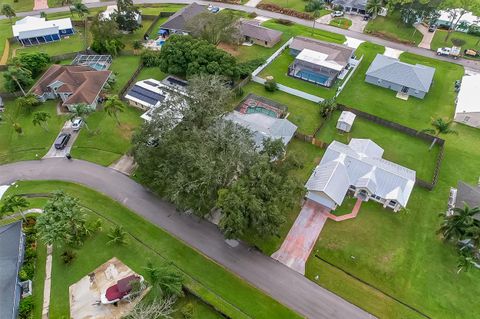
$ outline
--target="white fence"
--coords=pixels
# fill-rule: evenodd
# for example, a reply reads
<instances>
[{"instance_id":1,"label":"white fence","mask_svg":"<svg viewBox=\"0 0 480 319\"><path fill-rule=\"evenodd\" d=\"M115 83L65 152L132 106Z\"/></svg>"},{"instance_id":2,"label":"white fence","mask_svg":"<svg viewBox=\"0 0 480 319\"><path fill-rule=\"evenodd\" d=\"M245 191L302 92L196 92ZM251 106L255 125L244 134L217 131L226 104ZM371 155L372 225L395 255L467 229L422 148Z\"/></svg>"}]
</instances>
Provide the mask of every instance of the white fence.
<instances>
[{"instance_id":1,"label":"white fence","mask_svg":"<svg viewBox=\"0 0 480 319\"><path fill-rule=\"evenodd\" d=\"M290 45L293 40L293 37L292 37L285 43L274 53L267 59L265 63L260 66L255 70L252 73L252 78L255 77L265 68L276 58L281 54L286 47Z\"/></svg>"},{"instance_id":2,"label":"white fence","mask_svg":"<svg viewBox=\"0 0 480 319\"><path fill-rule=\"evenodd\" d=\"M362 57L358 60L353 60L357 62L351 63L353 66L353 70L348 74L347 78L343 81L342 85L338 88L336 93L335 95L335 99L341 93L343 89L350 79L360 64L364 57L364 55L362 55Z\"/></svg>"},{"instance_id":3,"label":"white fence","mask_svg":"<svg viewBox=\"0 0 480 319\"><path fill-rule=\"evenodd\" d=\"M324 99L314 95L295 89L281 84L277 84L279 90L298 97L317 103L323 101ZM253 76L255 77L252 77L252 81L263 85L264 84L266 80L257 76Z\"/></svg>"}]
</instances>

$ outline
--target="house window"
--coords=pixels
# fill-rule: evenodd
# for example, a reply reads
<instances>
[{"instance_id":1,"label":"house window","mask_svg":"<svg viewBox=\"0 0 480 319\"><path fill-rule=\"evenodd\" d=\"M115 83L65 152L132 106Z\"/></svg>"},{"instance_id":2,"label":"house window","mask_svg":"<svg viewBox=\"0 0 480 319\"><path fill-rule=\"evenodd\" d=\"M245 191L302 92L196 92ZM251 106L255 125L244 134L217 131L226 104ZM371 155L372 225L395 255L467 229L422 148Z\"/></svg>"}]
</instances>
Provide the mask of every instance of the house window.
<instances>
[{"instance_id":1,"label":"house window","mask_svg":"<svg viewBox=\"0 0 480 319\"><path fill-rule=\"evenodd\" d=\"M395 207L397 203L395 200L391 200L390 202L389 200L388 206L391 207Z\"/></svg>"},{"instance_id":2,"label":"house window","mask_svg":"<svg viewBox=\"0 0 480 319\"><path fill-rule=\"evenodd\" d=\"M378 79L377 82L378 83L380 84L382 81L381 79Z\"/></svg>"}]
</instances>

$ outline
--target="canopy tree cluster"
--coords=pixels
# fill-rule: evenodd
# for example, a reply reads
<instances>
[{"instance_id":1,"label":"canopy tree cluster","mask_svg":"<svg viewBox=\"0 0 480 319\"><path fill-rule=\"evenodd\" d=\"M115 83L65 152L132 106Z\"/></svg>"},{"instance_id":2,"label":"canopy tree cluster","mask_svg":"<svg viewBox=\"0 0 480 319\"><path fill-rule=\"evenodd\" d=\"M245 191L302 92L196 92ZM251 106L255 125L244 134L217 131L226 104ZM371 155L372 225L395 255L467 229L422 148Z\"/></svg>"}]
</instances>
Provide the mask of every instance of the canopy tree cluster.
<instances>
[{"instance_id":1,"label":"canopy tree cluster","mask_svg":"<svg viewBox=\"0 0 480 319\"><path fill-rule=\"evenodd\" d=\"M205 40L214 45L217 45L221 42L238 44L240 42L241 38L238 21L240 17L239 14L231 10L223 10L216 14L209 12L202 13L189 21L187 25L188 30L192 30L191 34L195 37Z\"/></svg>"},{"instance_id":2,"label":"canopy tree cluster","mask_svg":"<svg viewBox=\"0 0 480 319\"><path fill-rule=\"evenodd\" d=\"M137 7L133 5L133 0L117 0L117 9L112 16L113 20L115 20L117 24L119 29L123 31L132 32L139 28L140 26L137 21L136 17L141 14Z\"/></svg>"},{"instance_id":3,"label":"canopy tree cluster","mask_svg":"<svg viewBox=\"0 0 480 319\"><path fill-rule=\"evenodd\" d=\"M92 25L90 31L93 37L93 41L91 45L91 49L98 53L110 54L110 55L114 56L118 55L125 45L120 39L121 37L121 33L117 23L114 19L101 19L97 15L93 20Z\"/></svg>"},{"instance_id":4,"label":"canopy tree cluster","mask_svg":"<svg viewBox=\"0 0 480 319\"><path fill-rule=\"evenodd\" d=\"M34 53L24 53L17 57L13 58L7 70L4 74L5 81L4 86L7 91L12 92L21 91L26 95L26 88L34 83L34 78L38 76L43 72L50 62L50 58L47 53L36 52Z\"/></svg>"},{"instance_id":5,"label":"canopy tree cluster","mask_svg":"<svg viewBox=\"0 0 480 319\"><path fill-rule=\"evenodd\" d=\"M273 235L284 221L283 210L292 205L295 197L293 193L299 190L299 184L288 173L292 167L290 160L277 160L284 157L284 145L280 142L267 141L261 149L256 148L251 131L223 118L231 102L231 91L226 87L225 80L219 76L199 75L191 78L188 90L188 97L176 94L153 113L151 121L144 124L140 131L134 136L134 157L139 166L138 173L149 186L174 203L179 209L192 211L201 216L207 215L216 209L222 210L221 226L228 238L241 236L248 228L261 235Z\"/></svg>"}]
</instances>

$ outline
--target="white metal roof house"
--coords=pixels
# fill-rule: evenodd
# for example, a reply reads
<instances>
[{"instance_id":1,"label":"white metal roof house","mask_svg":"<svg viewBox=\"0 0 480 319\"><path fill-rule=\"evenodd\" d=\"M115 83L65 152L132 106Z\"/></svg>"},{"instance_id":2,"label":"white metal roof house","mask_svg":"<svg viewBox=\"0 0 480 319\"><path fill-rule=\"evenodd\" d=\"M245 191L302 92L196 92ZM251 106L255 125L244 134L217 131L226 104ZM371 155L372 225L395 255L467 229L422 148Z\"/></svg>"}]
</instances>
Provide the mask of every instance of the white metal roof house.
<instances>
[{"instance_id":1,"label":"white metal roof house","mask_svg":"<svg viewBox=\"0 0 480 319\"><path fill-rule=\"evenodd\" d=\"M412 96L423 99L429 91L432 84L435 72L435 68L419 64L414 65L402 62L397 59L380 54L377 54L367 71L365 81L368 83L393 90L407 96Z\"/></svg>"},{"instance_id":2,"label":"white metal roof house","mask_svg":"<svg viewBox=\"0 0 480 319\"><path fill-rule=\"evenodd\" d=\"M42 18L34 16L29 16L17 21L12 27L13 36L24 46L34 45L61 40L62 37L72 35L74 31L70 18L51 20L46 21L45 18Z\"/></svg>"},{"instance_id":3,"label":"white metal roof house","mask_svg":"<svg viewBox=\"0 0 480 319\"><path fill-rule=\"evenodd\" d=\"M406 207L415 183L416 173L412 170L386 160L382 158L384 150L370 139L352 139L348 145L334 141L329 145L321 161L314 171L305 185L308 191L305 197L333 210L340 206L348 193L364 201L373 200L380 203L385 207L392 208L395 212Z\"/></svg>"},{"instance_id":4,"label":"white metal roof house","mask_svg":"<svg viewBox=\"0 0 480 319\"><path fill-rule=\"evenodd\" d=\"M454 121L465 124L474 127L480 127L480 74L475 75L467 75L463 76L461 85L460 90L458 94L456 106Z\"/></svg>"},{"instance_id":5,"label":"white metal roof house","mask_svg":"<svg viewBox=\"0 0 480 319\"><path fill-rule=\"evenodd\" d=\"M342 111L342 112L337 122L337 124L336 128L339 130L346 132L350 132L356 116L354 113L347 111Z\"/></svg>"},{"instance_id":6,"label":"white metal roof house","mask_svg":"<svg viewBox=\"0 0 480 319\"><path fill-rule=\"evenodd\" d=\"M253 134L255 143L258 149L262 149L264 140L269 138L273 140L281 139L284 145L287 145L293 137L298 127L286 119L272 117L262 113L242 113L237 111L233 111L225 116L225 119L229 120L237 124L250 130Z\"/></svg>"},{"instance_id":7,"label":"white metal roof house","mask_svg":"<svg viewBox=\"0 0 480 319\"><path fill-rule=\"evenodd\" d=\"M172 91L181 94L186 95L183 91L178 90L159 81L154 79L149 79L145 80L139 81L126 93L125 98L128 100L130 105L147 111L140 117L147 121L151 120L151 113L160 106L164 101L168 100Z\"/></svg>"},{"instance_id":8,"label":"white metal roof house","mask_svg":"<svg viewBox=\"0 0 480 319\"><path fill-rule=\"evenodd\" d=\"M480 17L476 16L471 12L466 12L462 17L458 23L456 27L456 31L467 32L470 25L480 25ZM436 20L435 24L438 26L450 27L452 18L451 12L445 11L440 11L440 17ZM460 9L456 9L458 17ZM459 18L455 17L454 20L455 21Z\"/></svg>"},{"instance_id":9,"label":"white metal roof house","mask_svg":"<svg viewBox=\"0 0 480 319\"><path fill-rule=\"evenodd\" d=\"M107 6L106 10L100 13L99 15L99 19L102 20L109 20L111 19L113 14L117 13L118 8L117 5L109 5L111 6ZM142 19L141 14L135 13L135 19L138 25L139 24L140 25L142 21Z\"/></svg>"}]
</instances>

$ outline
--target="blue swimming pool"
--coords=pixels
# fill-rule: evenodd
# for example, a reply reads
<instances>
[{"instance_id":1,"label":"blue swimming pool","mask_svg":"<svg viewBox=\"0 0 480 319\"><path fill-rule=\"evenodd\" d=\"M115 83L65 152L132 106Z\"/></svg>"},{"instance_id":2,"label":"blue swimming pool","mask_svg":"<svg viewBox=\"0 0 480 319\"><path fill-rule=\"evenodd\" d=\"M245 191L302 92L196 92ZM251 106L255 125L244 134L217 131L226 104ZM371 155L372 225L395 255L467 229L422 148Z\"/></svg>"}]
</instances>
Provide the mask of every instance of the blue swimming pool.
<instances>
[{"instance_id":1,"label":"blue swimming pool","mask_svg":"<svg viewBox=\"0 0 480 319\"><path fill-rule=\"evenodd\" d=\"M304 80L305 80L327 86L329 78L326 76L319 74L313 72L308 70L302 69L295 74L295 76Z\"/></svg>"},{"instance_id":2,"label":"blue swimming pool","mask_svg":"<svg viewBox=\"0 0 480 319\"><path fill-rule=\"evenodd\" d=\"M102 63L94 62L96 63L89 63L89 66L97 70L97 71L101 71L106 69L107 67L108 66Z\"/></svg>"}]
</instances>

